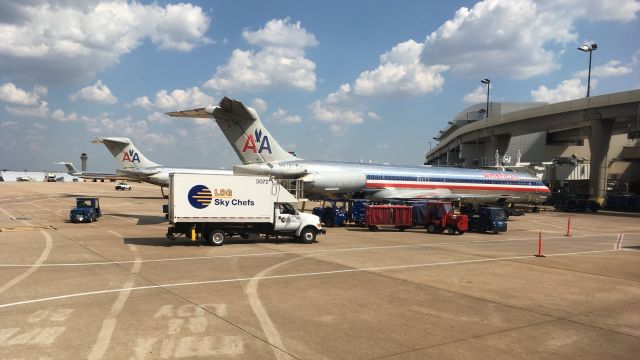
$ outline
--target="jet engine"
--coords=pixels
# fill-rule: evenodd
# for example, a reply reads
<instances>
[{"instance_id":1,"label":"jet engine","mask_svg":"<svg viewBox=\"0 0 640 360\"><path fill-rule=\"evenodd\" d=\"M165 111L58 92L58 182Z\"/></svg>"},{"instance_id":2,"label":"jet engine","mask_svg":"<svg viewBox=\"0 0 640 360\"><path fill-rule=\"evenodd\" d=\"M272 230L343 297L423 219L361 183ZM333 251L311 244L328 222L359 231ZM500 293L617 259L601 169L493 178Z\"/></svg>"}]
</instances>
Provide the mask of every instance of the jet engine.
<instances>
[{"instance_id":1,"label":"jet engine","mask_svg":"<svg viewBox=\"0 0 640 360\"><path fill-rule=\"evenodd\" d=\"M302 177L305 187L305 191L313 193L325 193L329 192L334 193L343 193L364 190L366 183L366 175L360 172L325 172L321 173L308 174Z\"/></svg>"}]
</instances>

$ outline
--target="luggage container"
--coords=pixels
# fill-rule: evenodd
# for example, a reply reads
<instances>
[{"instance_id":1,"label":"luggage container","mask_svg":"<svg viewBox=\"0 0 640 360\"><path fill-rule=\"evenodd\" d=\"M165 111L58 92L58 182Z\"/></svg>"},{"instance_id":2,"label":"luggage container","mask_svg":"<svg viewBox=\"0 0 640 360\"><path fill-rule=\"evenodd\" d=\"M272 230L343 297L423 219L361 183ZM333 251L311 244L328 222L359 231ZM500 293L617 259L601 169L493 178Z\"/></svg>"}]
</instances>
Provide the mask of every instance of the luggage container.
<instances>
[{"instance_id":1,"label":"luggage container","mask_svg":"<svg viewBox=\"0 0 640 360\"><path fill-rule=\"evenodd\" d=\"M370 231L374 231L378 230L380 226L392 226L401 231L403 231L413 226L412 213L412 206L396 205L369 205L365 207L365 225L368 226Z\"/></svg>"}]
</instances>

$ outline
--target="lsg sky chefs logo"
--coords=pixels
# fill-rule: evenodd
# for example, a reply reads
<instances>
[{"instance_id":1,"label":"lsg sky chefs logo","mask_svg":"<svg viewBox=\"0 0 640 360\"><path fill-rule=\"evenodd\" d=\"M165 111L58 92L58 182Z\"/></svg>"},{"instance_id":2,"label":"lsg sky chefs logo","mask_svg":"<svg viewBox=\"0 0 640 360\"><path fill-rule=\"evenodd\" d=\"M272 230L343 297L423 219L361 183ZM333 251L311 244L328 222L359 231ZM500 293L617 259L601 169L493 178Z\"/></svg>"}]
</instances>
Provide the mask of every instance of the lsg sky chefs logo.
<instances>
[{"instance_id":1,"label":"lsg sky chefs logo","mask_svg":"<svg viewBox=\"0 0 640 360\"><path fill-rule=\"evenodd\" d=\"M199 209L203 209L207 207L211 202L213 197L212 193L210 189L203 185L194 185L191 189L188 194L188 199L191 205L195 208Z\"/></svg>"},{"instance_id":2,"label":"lsg sky chefs logo","mask_svg":"<svg viewBox=\"0 0 640 360\"><path fill-rule=\"evenodd\" d=\"M203 185L196 185L191 188L188 194L188 199L191 205L195 208L199 209L203 209L210 205L212 201L215 201L215 205L223 205L228 206L229 202L221 199L232 197L232 189L214 189L214 193L210 189Z\"/></svg>"}]
</instances>

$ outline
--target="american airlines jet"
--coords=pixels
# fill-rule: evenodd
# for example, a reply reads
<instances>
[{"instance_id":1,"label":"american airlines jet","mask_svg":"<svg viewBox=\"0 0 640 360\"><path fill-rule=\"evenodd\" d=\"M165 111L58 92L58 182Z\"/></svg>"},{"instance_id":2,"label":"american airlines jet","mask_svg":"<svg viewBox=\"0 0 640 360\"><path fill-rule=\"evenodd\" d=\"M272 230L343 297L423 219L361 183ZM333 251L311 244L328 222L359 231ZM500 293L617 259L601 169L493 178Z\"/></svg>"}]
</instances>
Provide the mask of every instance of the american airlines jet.
<instances>
[{"instance_id":1,"label":"american airlines jet","mask_svg":"<svg viewBox=\"0 0 640 360\"><path fill-rule=\"evenodd\" d=\"M146 182L163 187L169 187L169 174L173 172L188 173L213 174L232 174L231 170L215 170L184 168L173 168L165 167L147 159L133 144L130 139L119 137L98 137L91 142L104 144L114 157L121 167L115 171L117 174L129 178Z\"/></svg>"},{"instance_id":2,"label":"american airlines jet","mask_svg":"<svg viewBox=\"0 0 640 360\"><path fill-rule=\"evenodd\" d=\"M361 193L370 199L376 200L425 198L434 199L470 199L541 203L551 192L537 177L527 173L489 170L419 166L404 166L315 161L301 159L285 151L264 127L256 111L239 101L225 97L220 101L219 105L183 111L171 112L167 114L176 117L213 118L233 147L243 164L234 167L233 174L261 174L290 179L295 178L303 180L306 195L321 197L329 195L349 193Z\"/></svg>"}]
</instances>

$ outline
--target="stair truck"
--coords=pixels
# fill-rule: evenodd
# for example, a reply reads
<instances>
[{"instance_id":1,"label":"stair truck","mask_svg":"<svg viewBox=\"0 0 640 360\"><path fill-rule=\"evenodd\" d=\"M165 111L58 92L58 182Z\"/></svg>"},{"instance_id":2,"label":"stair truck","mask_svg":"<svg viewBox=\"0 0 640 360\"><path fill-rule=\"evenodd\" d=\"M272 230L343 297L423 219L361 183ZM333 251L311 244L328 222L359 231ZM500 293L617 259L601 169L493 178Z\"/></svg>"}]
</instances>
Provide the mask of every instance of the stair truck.
<instances>
[{"instance_id":1,"label":"stair truck","mask_svg":"<svg viewBox=\"0 0 640 360\"><path fill-rule=\"evenodd\" d=\"M259 234L269 236L290 236L304 243L314 243L318 234L326 234L321 226L319 218L315 215L299 212L292 206L299 201L274 179L266 176L254 176L171 173L169 186L170 190L168 209L169 224L167 237L173 240L176 236L184 235L192 240L203 239L211 245L220 246L232 236L239 236L245 239L251 234Z\"/></svg>"}]
</instances>

